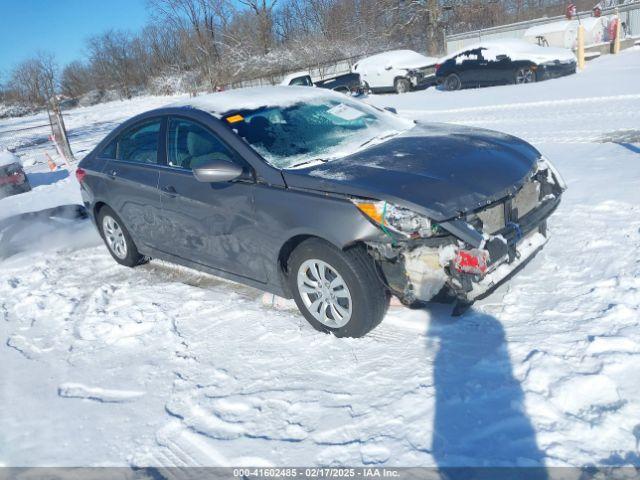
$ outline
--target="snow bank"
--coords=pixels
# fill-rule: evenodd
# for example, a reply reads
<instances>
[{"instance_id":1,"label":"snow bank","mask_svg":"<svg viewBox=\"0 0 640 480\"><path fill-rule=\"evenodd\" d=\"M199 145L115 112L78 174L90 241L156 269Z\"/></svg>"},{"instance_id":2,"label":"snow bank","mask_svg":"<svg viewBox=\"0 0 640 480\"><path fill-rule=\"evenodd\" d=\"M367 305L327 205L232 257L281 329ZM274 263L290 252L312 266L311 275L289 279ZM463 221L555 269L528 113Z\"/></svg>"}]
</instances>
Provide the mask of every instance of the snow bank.
<instances>
[{"instance_id":1,"label":"snow bank","mask_svg":"<svg viewBox=\"0 0 640 480\"><path fill-rule=\"evenodd\" d=\"M99 387L91 387L76 383L64 383L59 386L58 391L59 396L65 398L72 398L87 399L107 403L119 403L131 401L144 396L145 392L139 391L106 389Z\"/></svg>"}]
</instances>

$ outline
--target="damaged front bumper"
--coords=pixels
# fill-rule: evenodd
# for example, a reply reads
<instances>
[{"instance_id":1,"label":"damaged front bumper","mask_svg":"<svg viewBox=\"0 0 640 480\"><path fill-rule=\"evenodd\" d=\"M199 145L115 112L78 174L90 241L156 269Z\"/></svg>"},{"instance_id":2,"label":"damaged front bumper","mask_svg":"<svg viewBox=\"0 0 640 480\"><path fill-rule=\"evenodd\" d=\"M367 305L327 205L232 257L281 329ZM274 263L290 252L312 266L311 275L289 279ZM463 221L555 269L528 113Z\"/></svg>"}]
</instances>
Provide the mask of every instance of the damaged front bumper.
<instances>
[{"instance_id":1,"label":"damaged front bumper","mask_svg":"<svg viewBox=\"0 0 640 480\"><path fill-rule=\"evenodd\" d=\"M381 269L388 286L406 305L418 301L429 301L443 293L467 304L486 296L524 267L547 243L547 219L559 205L562 193L566 186L553 167L546 168L543 163L529 183L513 196L460 218L438 224L450 234L428 238L414 238L393 244L383 243L369 243L369 248Z\"/></svg>"}]
</instances>

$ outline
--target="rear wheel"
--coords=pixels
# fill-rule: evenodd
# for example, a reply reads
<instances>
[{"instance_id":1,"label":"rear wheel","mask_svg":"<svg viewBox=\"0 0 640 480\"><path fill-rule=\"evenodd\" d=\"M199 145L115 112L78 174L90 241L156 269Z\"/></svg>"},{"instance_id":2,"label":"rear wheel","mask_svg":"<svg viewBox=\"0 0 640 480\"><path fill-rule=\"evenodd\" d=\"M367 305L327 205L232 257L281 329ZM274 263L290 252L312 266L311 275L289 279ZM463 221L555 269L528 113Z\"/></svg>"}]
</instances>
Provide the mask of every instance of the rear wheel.
<instances>
[{"instance_id":1,"label":"rear wheel","mask_svg":"<svg viewBox=\"0 0 640 480\"><path fill-rule=\"evenodd\" d=\"M445 78L444 85L444 89L448 91L460 90L462 86L462 82L458 74L452 73Z\"/></svg>"},{"instance_id":2,"label":"rear wheel","mask_svg":"<svg viewBox=\"0 0 640 480\"><path fill-rule=\"evenodd\" d=\"M411 91L411 84L408 79L403 78L399 78L395 80L394 85L395 89L398 94L406 93L410 91Z\"/></svg>"},{"instance_id":3,"label":"rear wheel","mask_svg":"<svg viewBox=\"0 0 640 480\"><path fill-rule=\"evenodd\" d=\"M361 245L343 251L320 239L309 239L300 244L294 251L289 259L288 270L289 285L297 305L304 317L315 329L341 337L362 337L374 328L382 321L389 304L389 294L380 280L373 260Z\"/></svg>"},{"instance_id":4,"label":"rear wheel","mask_svg":"<svg viewBox=\"0 0 640 480\"><path fill-rule=\"evenodd\" d=\"M517 69L514 73L514 84L522 84L531 83L535 82L535 74L533 70L529 67L522 67Z\"/></svg>"},{"instance_id":5,"label":"rear wheel","mask_svg":"<svg viewBox=\"0 0 640 480\"><path fill-rule=\"evenodd\" d=\"M107 206L103 206L100 210L98 215L97 222L101 235L110 253L115 260L122 265L132 267L148 262L148 259L139 253L129 233L121 220L113 210Z\"/></svg>"}]
</instances>

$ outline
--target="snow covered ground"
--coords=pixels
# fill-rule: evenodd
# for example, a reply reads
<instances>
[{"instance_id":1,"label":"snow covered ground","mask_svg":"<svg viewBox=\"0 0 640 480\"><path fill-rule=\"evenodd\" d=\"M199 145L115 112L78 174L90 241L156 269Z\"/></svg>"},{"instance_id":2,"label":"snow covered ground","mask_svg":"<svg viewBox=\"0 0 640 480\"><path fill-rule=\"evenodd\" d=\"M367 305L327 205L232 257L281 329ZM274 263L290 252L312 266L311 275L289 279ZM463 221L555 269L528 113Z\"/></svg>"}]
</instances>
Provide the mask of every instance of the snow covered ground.
<instances>
[{"instance_id":1,"label":"snow covered ground","mask_svg":"<svg viewBox=\"0 0 640 480\"><path fill-rule=\"evenodd\" d=\"M396 108L409 118L482 126L516 134L534 143L560 170L570 186L550 224L552 236L544 251L513 280L460 319L451 319L449 306L414 311L393 307L381 326L364 339L338 339L315 332L296 311L264 306L261 292L157 261L131 271L114 263L88 222L44 222L32 226L0 263L0 465L386 465L390 466L513 465L640 465L640 82L640 50L636 48L618 56L595 59L582 74L537 84L452 92L425 91L398 96L371 96L367 101ZM16 214L79 201L75 177L45 169L46 126L5 135L1 132L47 123L43 115L0 121L0 143L18 150L35 188L32 192L0 200L0 222ZM155 97L72 110L66 114L73 149L81 156L124 117L177 99Z\"/></svg>"}]
</instances>

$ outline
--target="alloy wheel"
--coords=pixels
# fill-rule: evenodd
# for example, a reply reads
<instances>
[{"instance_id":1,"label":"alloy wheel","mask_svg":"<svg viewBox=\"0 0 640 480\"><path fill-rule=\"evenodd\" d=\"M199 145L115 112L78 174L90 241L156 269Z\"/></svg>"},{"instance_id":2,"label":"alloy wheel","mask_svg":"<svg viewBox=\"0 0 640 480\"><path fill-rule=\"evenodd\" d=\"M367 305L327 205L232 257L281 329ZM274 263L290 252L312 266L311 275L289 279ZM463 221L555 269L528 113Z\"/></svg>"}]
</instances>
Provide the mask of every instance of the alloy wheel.
<instances>
[{"instance_id":1,"label":"alloy wheel","mask_svg":"<svg viewBox=\"0 0 640 480\"><path fill-rule=\"evenodd\" d=\"M307 309L317 321L330 328L340 328L347 324L351 318L352 312L352 300L350 291L343 278L334 267L319 259L309 259L301 264L297 274L297 287L304 304Z\"/></svg>"},{"instance_id":2,"label":"alloy wheel","mask_svg":"<svg viewBox=\"0 0 640 480\"><path fill-rule=\"evenodd\" d=\"M516 84L520 84L531 83L534 81L533 75L534 75L532 70L528 68L519 68L516 74Z\"/></svg>"},{"instance_id":3,"label":"alloy wheel","mask_svg":"<svg viewBox=\"0 0 640 480\"><path fill-rule=\"evenodd\" d=\"M451 91L459 90L461 86L461 81L460 79L457 75L453 74L448 77L447 76L445 87L446 90Z\"/></svg>"},{"instance_id":4,"label":"alloy wheel","mask_svg":"<svg viewBox=\"0 0 640 480\"><path fill-rule=\"evenodd\" d=\"M120 259L125 259L128 253L126 240L122 229L116 220L109 215L104 215L102 223L103 231L106 243L110 250Z\"/></svg>"}]
</instances>

